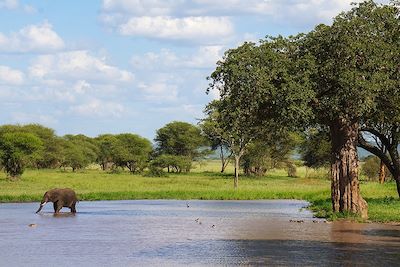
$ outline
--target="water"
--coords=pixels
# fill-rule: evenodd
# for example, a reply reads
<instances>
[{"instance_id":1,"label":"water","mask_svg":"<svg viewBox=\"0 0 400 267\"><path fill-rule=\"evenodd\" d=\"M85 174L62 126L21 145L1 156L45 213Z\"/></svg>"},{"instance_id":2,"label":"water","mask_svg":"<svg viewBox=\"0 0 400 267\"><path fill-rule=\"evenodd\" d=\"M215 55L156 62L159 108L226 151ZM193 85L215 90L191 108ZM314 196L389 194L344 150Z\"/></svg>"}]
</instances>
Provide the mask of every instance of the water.
<instances>
[{"instance_id":1,"label":"water","mask_svg":"<svg viewBox=\"0 0 400 267\"><path fill-rule=\"evenodd\" d=\"M301 201L282 200L264 201L189 201L187 206L187 201L161 200L144 200L142 201L113 201L79 202L77 206L78 213L74 215L63 209L64 213L57 216L53 216L51 203L46 206L41 214L34 214L38 207L39 203L15 204L0 204L0 266L161 266L203 265L220 266L243 265L352 266L400 266L400 225L362 224L343 222L328 223L323 220L313 218L311 213L304 208L308 203Z\"/></svg>"}]
</instances>

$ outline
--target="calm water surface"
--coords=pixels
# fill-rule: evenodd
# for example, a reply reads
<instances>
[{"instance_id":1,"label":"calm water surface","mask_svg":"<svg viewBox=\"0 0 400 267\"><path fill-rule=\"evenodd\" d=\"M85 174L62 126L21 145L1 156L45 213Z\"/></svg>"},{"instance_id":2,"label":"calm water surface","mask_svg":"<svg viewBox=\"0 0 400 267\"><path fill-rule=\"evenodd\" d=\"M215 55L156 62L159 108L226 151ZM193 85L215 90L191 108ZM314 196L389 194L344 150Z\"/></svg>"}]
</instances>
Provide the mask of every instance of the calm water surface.
<instances>
[{"instance_id":1,"label":"calm water surface","mask_svg":"<svg viewBox=\"0 0 400 267\"><path fill-rule=\"evenodd\" d=\"M400 266L400 226L396 225L346 223L342 222L327 223L323 220L313 218L311 213L303 208L308 204L302 201L279 200L267 201L189 201L187 206L187 201L159 200L145 200L141 201L112 201L80 202L77 206L78 213L74 215L68 214L69 209L58 216L53 216L51 203L46 206L41 214L35 214L39 203L15 204L0 204L0 266L166 266L199 265L222 266L242 265L301 266Z\"/></svg>"}]
</instances>

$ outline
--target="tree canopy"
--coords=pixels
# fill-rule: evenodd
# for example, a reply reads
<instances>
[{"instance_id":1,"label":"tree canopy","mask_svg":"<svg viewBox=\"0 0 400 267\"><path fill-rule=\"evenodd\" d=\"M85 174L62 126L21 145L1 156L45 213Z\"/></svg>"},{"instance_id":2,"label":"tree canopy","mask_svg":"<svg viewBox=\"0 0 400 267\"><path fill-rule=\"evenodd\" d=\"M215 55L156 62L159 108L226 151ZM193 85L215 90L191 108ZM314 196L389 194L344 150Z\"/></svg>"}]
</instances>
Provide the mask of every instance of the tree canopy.
<instances>
[{"instance_id":1,"label":"tree canopy","mask_svg":"<svg viewBox=\"0 0 400 267\"><path fill-rule=\"evenodd\" d=\"M23 172L30 158L33 154L41 149L43 144L40 139L36 136L30 133L20 132L7 132L0 134L0 156L1 164L9 176L13 179L18 178Z\"/></svg>"},{"instance_id":2,"label":"tree canopy","mask_svg":"<svg viewBox=\"0 0 400 267\"><path fill-rule=\"evenodd\" d=\"M157 130L155 140L157 146L156 150L158 154L167 154L181 156L186 156L192 159L199 155L200 155L200 148L206 144L205 138L203 137L199 128L189 123L184 122L174 121Z\"/></svg>"}]
</instances>

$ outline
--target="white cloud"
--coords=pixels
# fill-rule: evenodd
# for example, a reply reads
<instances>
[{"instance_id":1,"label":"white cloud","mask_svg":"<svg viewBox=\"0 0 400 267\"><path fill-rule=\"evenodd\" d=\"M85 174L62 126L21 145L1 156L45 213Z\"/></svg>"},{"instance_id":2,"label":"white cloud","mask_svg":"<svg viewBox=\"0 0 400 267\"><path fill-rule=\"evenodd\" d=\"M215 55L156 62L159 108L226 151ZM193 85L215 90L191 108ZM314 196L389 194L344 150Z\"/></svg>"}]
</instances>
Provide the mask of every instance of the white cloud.
<instances>
[{"instance_id":1,"label":"white cloud","mask_svg":"<svg viewBox=\"0 0 400 267\"><path fill-rule=\"evenodd\" d=\"M1 66L0 64L0 84L13 85L20 85L24 83L25 78L24 73L18 70L12 69L6 66Z\"/></svg>"},{"instance_id":2,"label":"white cloud","mask_svg":"<svg viewBox=\"0 0 400 267\"><path fill-rule=\"evenodd\" d=\"M36 10L33 6L29 5L20 4L19 0L0 0L0 9L17 10L19 9L26 13L30 13L31 14L36 12Z\"/></svg>"},{"instance_id":3,"label":"white cloud","mask_svg":"<svg viewBox=\"0 0 400 267\"><path fill-rule=\"evenodd\" d=\"M139 70L144 68L152 70L157 69L169 70L174 69L185 68L192 68L197 69L202 68L207 69L214 68L217 61L221 59L223 54L223 46L216 45L214 46L200 46L193 54L187 55L179 55L168 49L162 49L159 53L151 52L146 53L143 55L134 55L131 61L134 68Z\"/></svg>"},{"instance_id":4,"label":"white cloud","mask_svg":"<svg viewBox=\"0 0 400 267\"><path fill-rule=\"evenodd\" d=\"M115 12L128 13L141 16L145 14L151 16L167 15L173 13L175 9L179 8L183 4L185 3L185 0L116 0L118 1L112 0L103 0L103 10L107 12Z\"/></svg>"},{"instance_id":5,"label":"white cloud","mask_svg":"<svg viewBox=\"0 0 400 267\"><path fill-rule=\"evenodd\" d=\"M0 2L0 8L10 9L14 9L18 8L19 4L19 1L17 0L3 0L1 1Z\"/></svg>"},{"instance_id":6,"label":"white cloud","mask_svg":"<svg viewBox=\"0 0 400 267\"><path fill-rule=\"evenodd\" d=\"M24 124L35 122L33 123L39 123L45 125L52 125L57 123L58 121L56 118L50 115L35 113L17 112L13 112L11 115L11 119L13 123L17 123Z\"/></svg>"},{"instance_id":7,"label":"white cloud","mask_svg":"<svg viewBox=\"0 0 400 267\"><path fill-rule=\"evenodd\" d=\"M48 55L43 55L38 57L29 68L30 77L43 81L56 80L82 80L89 81L114 83L117 82L131 82L134 78L133 73L108 64L105 58L98 58L92 55L87 51L81 50Z\"/></svg>"},{"instance_id":8,"label":"white cloud","mask_svg":"<svg viewBox=\"0 0 400 267\"><path fill-rule=\"evenodd\" d=\"M105 24L117 30L120 34L127 35L176 40L191 40L196 33L200 34L201 38L194 38L197 42L205 38L204 44L208 44L210 40L220 34L225 37L233 35L233 18L237 16L250 15L255 15L262 19L272 20L282 24L313 25L320 23L330 23L334 17L342 11L350 9L352 2L362 2L362 0L240 0L169 0L165 1L157 0L103 0L101 18ZM378 2L387 2L386 0L382 0ZM205 34L208 30L209 35Z\"/></svg>"},{"instance_id":9,"label":"white cloud","mask_svg":"<svg viewBox=\"0 0 400 267\"><path fill-rule=\"evenodd\" d=\"M168 81L164 80L160 79L162 80L147 83L143 82L138 85L138 88L141 90L144 95L145 99L153 102L160 103L170 102L174 102L178 100L178 86L175 84L169 84Z\"/></svg>"},{"instance_id":10,"label":"white cloud","mask_svg":"<svg viewBox=\"0 0 400 267\"><path fill-rule=\"evenodd\" d=\"M90 84L84 80L78 80L73 87L73 89L76 93L81 94L83 94L90 90L92 88L91 84Z\"/></svg>"},{"instance_id":11,"label":"white cloud","mask_svg":"<svg viewBox=\"0 0 400 267\"><path fill-rule=\"evenodd\" d=\"M126 111L125 107L121 103L106 101L98 99L92 99L88 101L79 105L72 106L69 110L73 113L81 116L92 117L121 117Z\"/></svg>"},{"instance_id":12,"label":"white cloud","mask_svg":"<svg viewBox=\"0 0 400 267\"><path fill-rule=\"evenodd\" d=\"M119 25L119 31L122 35L137 36L159 39L165 39L178 41L180 40L198 43L219 43L223 40L230 37L233 33L233 26L229 18L225 17L191 17L177 18L161 16L152 17L148 16L136 17L130 18L126 23Z\"/></svg>"},{"instance_id":13,"label":"white cloud","mask_svg":"<svg viewBox=\"0 0 400 267\"><path fill-rule=\"evenodd\" d=\"M34 52L39 53L62 50L65 46L64 42L59 36L53 29L51 24L46 22L41 24L35 25L29 25L23 28L17 32L12 33L8 36L0 32L0 52L17 53L23 53Z\"/></svg>"}]
</instances>

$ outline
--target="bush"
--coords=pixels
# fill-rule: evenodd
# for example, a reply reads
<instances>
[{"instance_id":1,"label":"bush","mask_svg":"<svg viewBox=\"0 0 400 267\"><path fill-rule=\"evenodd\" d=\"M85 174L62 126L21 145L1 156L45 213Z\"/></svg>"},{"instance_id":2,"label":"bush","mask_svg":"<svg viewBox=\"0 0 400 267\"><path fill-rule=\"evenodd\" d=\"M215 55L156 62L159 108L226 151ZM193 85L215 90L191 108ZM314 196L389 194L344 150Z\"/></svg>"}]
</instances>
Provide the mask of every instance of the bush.
<instances>
[{"instance_id":1,"label":"bush","mask_svg":"<svg viewBox=\"0 0 400 267\"><path fill-rule=\"evenodd\" d=\"M175 172L179 173L184 172L189 172L192 167L192 160L188 157L164 154L157 157L153 160L152 160L150 164L150 168L158 168L163 169L167 168L168 172Z\"/></svg>"},{"instance_id":2,"label":"bush","mask_svg":"<svg viewBox=\"0 0 400 267\"><path fill-rule=\"evenodd\" d=\"M164 172L162 168L153 166L150 166L149 170L146 172L145 172L143 176L148 177L167 177L168 175L168 174Z\"/></svg>"},{"instance_id":3,"label":"bush","mask_svg":"<svg viewBox=\"0 0 400 267\"><path fill-rule=\"evenodd\" d=\"M366 158L361 166L361 173L366 176L369 180L377 181L379 178L380 166L380 162L381 162L379 158L371 155ZM387 178L390 174L388 170L385 165L385 172L386 180Z\"/></svg>"}]
</instances>

